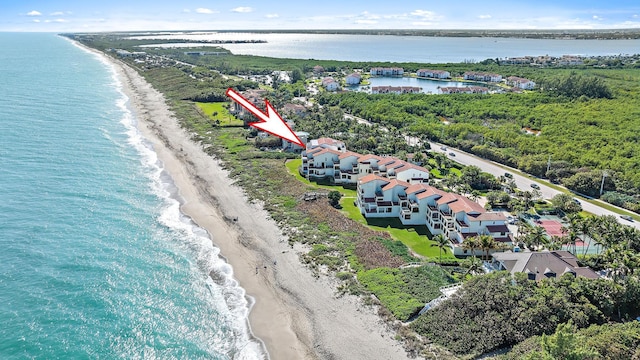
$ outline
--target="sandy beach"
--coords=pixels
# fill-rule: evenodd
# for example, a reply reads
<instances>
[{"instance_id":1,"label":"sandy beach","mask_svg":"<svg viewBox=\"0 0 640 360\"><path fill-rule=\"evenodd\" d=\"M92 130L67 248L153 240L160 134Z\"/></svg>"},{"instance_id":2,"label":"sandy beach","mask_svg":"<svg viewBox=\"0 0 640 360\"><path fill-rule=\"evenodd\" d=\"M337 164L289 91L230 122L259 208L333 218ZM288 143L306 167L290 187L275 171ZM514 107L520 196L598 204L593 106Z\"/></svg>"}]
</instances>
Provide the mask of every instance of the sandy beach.
<instances>
[{"instance_id":1,"label":"sandy beach","mask_svg":"<svg viewBox=\"0 0 640 360\"><path fill-rule=\"evenodd\" d=\"M165 102L163 95L154 89L134 70L119 61L103 55L114 65L138 121L138 129L152 145L167 172L172 178L183 200L182 211L210 233L214 246L219 247L224 258L233 268L235 278L255 302L250 312L249 321L252 334L263 343L271 359L408 359L407 354L376 314L376 308L362 305L360 298L347 295L337 298L335 288L336 280L325 276L315 277L299 260L300 249L291 247L277 225L259 205L250 203L240 188L235 186L217 160L206 154L200 145L192 141L189 134L181 128Z\"/></svg>"}]
</instances>

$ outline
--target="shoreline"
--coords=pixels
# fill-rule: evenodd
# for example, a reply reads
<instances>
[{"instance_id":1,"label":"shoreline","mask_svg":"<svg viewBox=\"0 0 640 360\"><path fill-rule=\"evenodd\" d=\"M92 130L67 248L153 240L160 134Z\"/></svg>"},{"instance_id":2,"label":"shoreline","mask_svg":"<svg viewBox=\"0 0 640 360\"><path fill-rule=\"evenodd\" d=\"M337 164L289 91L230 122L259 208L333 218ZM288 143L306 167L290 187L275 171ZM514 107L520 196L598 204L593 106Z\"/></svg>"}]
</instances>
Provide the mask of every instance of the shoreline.
<instances>
[{"instance_id":1,"label":"shoreline","mask_svg":"<svg viewBox=\"0 0 640 360\"><path fill-rule=\"evenodd\" d=\"M137 121L137 126L143 137L151 143L166 171L172 178L183 201L181 211L198 225L207 231L214 245L220 249L220 256L233 268L233 277L245 291L249 303L248 330L255 340L263 345L268 359L313 359L362 357L366 358L409 359L400 343L394 340L395 333L390 331L375 312L376 308L362 305L360 297L348 295L337 297L335 293L336 280L325 276L316 279L309 269L300 262L299 255L305 250L300 246L291 247L277 225L261 206L250 203L241 189L235 185L217 160L205 153L201 145L193 142L166 105L163 95L154 89L134 70L127 65L96 50L77 44L105 58L115 69Z\"/></svg>"}]
</instances>

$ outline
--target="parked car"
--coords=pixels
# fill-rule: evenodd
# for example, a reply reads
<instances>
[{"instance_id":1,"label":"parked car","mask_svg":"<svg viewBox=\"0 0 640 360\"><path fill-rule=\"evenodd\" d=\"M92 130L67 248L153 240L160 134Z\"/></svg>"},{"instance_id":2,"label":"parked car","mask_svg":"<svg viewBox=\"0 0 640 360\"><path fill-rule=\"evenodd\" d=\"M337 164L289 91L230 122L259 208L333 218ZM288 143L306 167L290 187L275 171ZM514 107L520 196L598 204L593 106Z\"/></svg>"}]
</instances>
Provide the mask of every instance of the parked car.
<instances>
[{"instance_id":1,"label":"parked car","mask_svg":"<svg viewBox=\"0 0 640 360\"><path fill-rule=\"evenodd\" d=\"M446 151L448 149L444 146L443 146L439 148L443 151Z\"/></svg>"},{"instance_id":2,"label":"parked car","mask_svg":"<svg viewBox=\"0 0 640 360\"><path fill-rule=\"evenodd\" d=\"M449 152L449 156L455 156L455 153L451 152Z\"/></svg>"},{"instance_id":3,"label":"parked car","mask_svg":"<svg viewBox=\"0 0 640 360\"><path fill-rule=\"evenodd\" d=\"M511 173L505 172L504 176L507 178L511 178L509 179L513 178L513 175Z\"/></svg>"},{"instance_id":4,"label":"parked car","mask_svg":"<svg viewBox=\"0 0 640 360\"><path fill-rule=\"evenodd\" d=\"M627 215L620 215L621 218L628 221L633 221L633 218L631 216Z\"/></svg>"},{"instance_id":5,"label":"parked car","mask_svg":"<svg viewBox=\"0 0 640 360\"><path fill-rule=\"evenodd\" d=\"M538 184L534 183L533 183L529 186L531 186L531 188L539 190L540 188Z\"/></svg>"}]
</instances>

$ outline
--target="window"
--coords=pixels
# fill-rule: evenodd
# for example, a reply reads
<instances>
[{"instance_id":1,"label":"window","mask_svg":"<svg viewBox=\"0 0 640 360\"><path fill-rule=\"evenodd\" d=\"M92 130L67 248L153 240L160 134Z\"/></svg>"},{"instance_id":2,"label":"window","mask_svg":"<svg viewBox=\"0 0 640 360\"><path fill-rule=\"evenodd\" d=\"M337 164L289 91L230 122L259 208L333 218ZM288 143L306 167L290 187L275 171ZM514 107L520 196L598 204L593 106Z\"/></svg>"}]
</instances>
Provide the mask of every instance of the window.
<instances>
[{"instance_id":1,"label":"window","mask_svg":"<svg viewBox=\"0 0 640 360\"><path fill-rule=\"evenodd\" d=\"M391 213L392 212L392 208L387 208L386 211L387 213Z\"/></svg>"},{"instance_id":2,"label":"window","mask_svg":"<svg viewBox=\"0 0 640 360\"><path fill-rule=\"evenodd\" d=\"M412 207L412 213L418 213L419 211L419 209L414 207L413 209Z\"/></svg>"}]
</instances>

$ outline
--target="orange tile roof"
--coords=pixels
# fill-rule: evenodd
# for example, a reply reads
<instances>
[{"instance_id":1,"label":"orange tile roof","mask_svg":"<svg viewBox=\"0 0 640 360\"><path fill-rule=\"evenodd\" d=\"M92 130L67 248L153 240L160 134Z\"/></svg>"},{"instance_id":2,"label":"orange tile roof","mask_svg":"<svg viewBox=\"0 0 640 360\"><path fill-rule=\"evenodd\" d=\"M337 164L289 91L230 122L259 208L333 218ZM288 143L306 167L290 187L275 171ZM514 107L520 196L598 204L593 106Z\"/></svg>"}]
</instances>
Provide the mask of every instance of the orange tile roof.
<instances>
[{"instance_id":1,"label":"orange tile roof","mask_svg":"<svg viewBox=\"0 0 640 360\"><path fill-rule=\"evenodd\" d=\"M440 198L436 201L438 205L440 205L452 202L457 200L455 195L451 193L444 193L441 198Z\"/></svg>"},{"instance_id":2,"label":"orange tile roof","mask_svg":"<svg viewBox=\"0 0 640 360\"><path fill-rule=\"evenodd\" d=\"M339 159L343 159L348 157L351 156L355 156L359 158L363 155L350 151L346 151L346 152L340 154Z\"/></svg>"},{"instance_id":3,"label":"orange tile roof","mask_svg":"<svg viewBox=\"0 0 640 360\"><path fill-rule=\"evenodd\" d=\"M418 183L410 186L406 189L406 193L409 194L427 190L429 187L429 185L422 183Z\"/></svg>"},{"instance_id":4,"label":"orange tile roof","mask_svg":"<svg viewBox=\"0 0 640 360\"><path fill-rule=\"evenodd\" d=\"M449 208L455 213L463 211L466 213L470 213L475 212L483 214L487 211L481 205L461 195L456 195L456 201L452 202L448 204Z\"/></svg>"},{"instance_id":5,"label":"orange tile roof","mask_svg":"<svg viewBox=\"0 0 640 360\"><path fill-rule=\"evenodd\" d=\"M397 180L398 179L393 179L386 185L381 189L384 190L388 190L393 188L397 186L401 186L406 188L410 186L410 184L403 181Z\"/></svg>"},{"instance_id":6,"label":"orange tile roof","mask_svg":"<svg viewBox=\"0 0 640 360\"><path fill-rule=\"evenodd\" d=\"M380 160L380 157L376 155L372 154L362 155L358 160L358 162L363 162L368 161L372 159Z\"/></svg>"},{"instance_id":7,"label":"orange tile roof","mask_svg":"<svg viewBox=\"0 0 640 360\"><path fill-rule=\"evenodd\" d=\"M380 180L386 182L384 183L389 183L391 180L379 176L374 174L370 174L361 178L359 181L360 184L364 184L375 180Z\"/></svg>"},{"instance_id":8,"label":"orange tile roof","mask_svg":"<svg viewBox=\"0 0 640 360\"><path fill-rule=\"evenodd\" d=\"M417 196L418 199L422 199L430 196L437 195L441 197L449 193L447 193L434 187L429 186L426 190L426 191L419 194Z\"/></svg>"}]
</instances>

